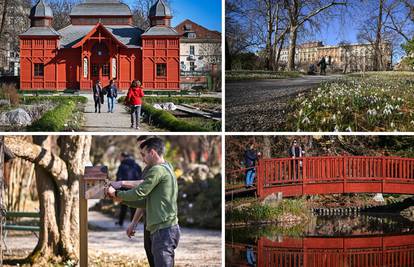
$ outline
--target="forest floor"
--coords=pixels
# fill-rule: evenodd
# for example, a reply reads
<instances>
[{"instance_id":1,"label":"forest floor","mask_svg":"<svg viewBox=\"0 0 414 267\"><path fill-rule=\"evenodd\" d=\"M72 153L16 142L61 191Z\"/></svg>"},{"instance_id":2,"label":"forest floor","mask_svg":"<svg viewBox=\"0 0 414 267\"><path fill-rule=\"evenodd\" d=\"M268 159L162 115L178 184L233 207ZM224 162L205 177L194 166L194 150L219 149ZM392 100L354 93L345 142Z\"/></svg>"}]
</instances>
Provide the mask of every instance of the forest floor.
<instances>
[{"instance_id":1,"label":"forest floor","mask_svg":"<svg viewBox=\"0 0 414 267\"><path fill-rule=\"evenodd\" d=\"M140 129L131 128L130 114L126 111L122 103L114 103L114 113L108 113L107 99L105 96L105 101L103 105L101 105L101 113L95 113L94 101L92 94L83 95L89 99L85 106L84 112L85 122L83 127L80 131L93 132L136 132L165 131L163 130L147 124L148 123L141 122Z\"/></svg>"},{"instance_id":2,"label":"forest floor","mask_svg":"<svg viewBox=\"0 0 414 267\"><path fill-rule=\"evenodd\" d=\"M285 128L286 116L286 112L289 108L288 105L289 101L301 93L317 86L323 82L338 79L343 75L334 75L318 76L305 76L298 78L271 80L255 80L232 82L226 82L226 131L276 131Z\"/></svg>"},{"instance_id":3,"label":"forest floor","mask_svg":"<svg viewBox=\"0 0 414 267\"><path fill-rule=\"evenodd\" d=\"M135 237L129 239L126 235L126 228L130 222L126 220L123 227L116 226L114 219L99 212L89 210L88 215L89 230L88 235L88 250L89 262L88 266L98 266L102 267L117 266L148 266L143 243L143 225L139 224L136 231ZM175 252L176 266L221 266L221 231L186 228L181 228L181 235L179 245ZM7 236L6 243L9 251L5 253L5 259L10 258L23 258L29 254L37 244L37 237L31 233ZM89 201L89 206L94 205L93 201Z\"/></svg>"}]
</instances>

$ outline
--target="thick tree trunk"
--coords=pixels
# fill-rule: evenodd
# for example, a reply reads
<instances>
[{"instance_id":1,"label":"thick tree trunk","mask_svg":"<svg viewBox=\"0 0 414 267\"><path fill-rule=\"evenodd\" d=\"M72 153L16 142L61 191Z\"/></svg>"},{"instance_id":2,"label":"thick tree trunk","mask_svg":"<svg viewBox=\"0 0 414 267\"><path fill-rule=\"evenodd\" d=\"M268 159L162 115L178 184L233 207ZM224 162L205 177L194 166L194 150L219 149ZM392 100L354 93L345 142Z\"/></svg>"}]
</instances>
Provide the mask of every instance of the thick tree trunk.
<instances>
[{"instance_id":1,"label":"thick tree trunk","mask_svg":"<svg viewBox=\"0 0 414 267\"><path fill-rule=\"evenodd\" d=\"M295 69L295 55L296 47L297 33L297 29L299 29L295 26L291 26L290 28L289 41L288 60L287 70L292 71Z\"/></svg>"},{"instance_id":2,"label":"thick tree trunk","mask_svg":"<svg viewBox=\"0 0 414 267\"><path fill-rule=\"evenodd\" d=\"M5 25L6 18L7 16L8 0L4 0L3 5L2 15L1 19L0 30L0 40L3 36Z\"/></svg>"},{"instance_id":3,"label":"thick tree trunk","mask_svg":"<svg viewBox=\"0 0 414 267\"><path fill-rule=\"evenodd\" d=\"M35 163L37 187L39 195L41 219L41 229L38 243L35 249L29 257L31 263L42 263L52 260L57 262L70 260L79 261L79 179L83 174L85 162L88 161L91 142L91 136L63 136L58 139L54 136L44 137L38 136L34 138L37 144L26 142L16 137L7 137L6 143L15 155ZM56 155L60 152L60 156Z\"/></svg>"}]
</instances>

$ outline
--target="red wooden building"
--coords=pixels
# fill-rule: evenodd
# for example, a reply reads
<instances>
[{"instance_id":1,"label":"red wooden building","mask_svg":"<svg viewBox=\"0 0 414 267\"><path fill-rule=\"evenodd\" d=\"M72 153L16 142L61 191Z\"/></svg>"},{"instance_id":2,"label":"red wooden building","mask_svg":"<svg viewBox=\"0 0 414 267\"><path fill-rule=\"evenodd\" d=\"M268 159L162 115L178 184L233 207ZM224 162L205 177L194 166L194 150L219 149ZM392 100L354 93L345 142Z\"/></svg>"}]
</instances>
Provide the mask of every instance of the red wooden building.
<instances>
[{"instance_id":1,"label":"red wooden building","mask_svg":"<svg viewBox=\"0 0 414 267\"><path fill-rule=\"evenodd\" d=\"M20 35L20 56L21 66L20 89L25 90L60 90L71 89L90 90L97 79L101 80L105 86L113 78L120 89L128 89L132 80L136 79L141 81L145 90L179 90L180 86L180 45L179 40L180 36L170 24L172 16L170 8L163 0L157 0L151 8L149 14L151 26L145 30L132 26L132 13L128 6L116 0L86 0L72 9L70 14L71 25L57 31L51 27L53 16L52 10L43 0L39 1L30 11L31 26L27 31Z\"/></svg>"}]
</instances>

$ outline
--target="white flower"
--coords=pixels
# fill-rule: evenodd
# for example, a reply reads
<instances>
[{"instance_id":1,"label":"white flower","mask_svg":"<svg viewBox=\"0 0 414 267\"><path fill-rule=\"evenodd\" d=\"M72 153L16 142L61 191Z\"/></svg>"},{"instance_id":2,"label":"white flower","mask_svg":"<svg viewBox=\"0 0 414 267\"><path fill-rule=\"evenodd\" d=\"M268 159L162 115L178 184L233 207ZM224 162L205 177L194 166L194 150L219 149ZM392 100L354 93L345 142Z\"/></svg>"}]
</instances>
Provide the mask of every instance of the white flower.
<instances>
[{"instance_id":1,"label":"white flower","mask_svg":"<svg viewBox=\"0 0 414 267\"><path fill-rule=\"evenodd\" d=\"M309 124L310 122L309 118L306 116L305 117L302 121L303 124Z\"/></svg>"},{"instance_id":2,"label":"white flower","mask_svg":"<svg viewBox=\"0 0 414 267\"><path fill-rule=\"evenodd\" d=\"M395 126L394 122L391 122L390 126L392 127L390 128L394 128Z\"/></svg>"},{"instance_id":3,"label":"white flower","mask_svg":"<svg viewBox=\"0 0 414 267\"><path fill-rule=\"evenodd\" d=\"M349 132L352 132L352 130L350 126L348 126L345 130Z\"/></svg>"}]
</instances>

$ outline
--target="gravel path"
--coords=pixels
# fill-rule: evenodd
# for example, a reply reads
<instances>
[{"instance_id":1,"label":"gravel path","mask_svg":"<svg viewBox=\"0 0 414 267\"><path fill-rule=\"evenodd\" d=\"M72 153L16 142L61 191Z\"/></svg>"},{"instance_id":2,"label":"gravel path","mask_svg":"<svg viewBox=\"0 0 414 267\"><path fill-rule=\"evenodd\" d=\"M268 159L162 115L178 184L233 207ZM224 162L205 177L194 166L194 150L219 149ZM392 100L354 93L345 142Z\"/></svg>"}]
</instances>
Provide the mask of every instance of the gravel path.
<instances>
[{"instance_id":1,"label":"gravel path","mask_svg":"<svg viewBox=\"0 0 414 267\"><path fill-rule=\"evenodd\" d=\"M287 105L289 100L293 98L300 93L318 86L321 82L326 81L334 80L341 77L341 75L331 75L327 76L304 76L300 78L273 80L239 81L240 82L227 82L225 99L226 103L225 111L226 121L226 131L279 131L285 128L285 113L289 108Z\"/></svg>"},{"instance_id":2,"label":"gravel path","mask_svg":"<svg viewBox=\"0 0 414 267\"><path fill-rule=\"evenodd\" d=\"M86 95L82 95L88 98L88 102L85 106L84 112L85 122L82 131L91 132L139 132L158 131L162 131L145 123L141 123L139 130L130 127L131 124L130 119L130 115L125 110L123 105L119 103L115 103L114 107L114 113L108 113L107 99L105 96L105 101L101 108L101 113L95 113L94 101L91 93ZM120 93L119 97L122 96Z\"/></svg>"},{"instance_id":3,"label":"gravel path","mask_svg":"<svg viewBox=\"0 0 414 267\"><path fill-rule=\"evenodd\" d=\"M123 258L139 262L146 262L146 256L143 244L143 225L139 224L134 238L129 239L125 232L129 221L125 221L123 228L114 225L115 221L114 219L95 211L88 211L88 220L89 228L94 229L101 229L99 230L88 230L88 250L89 258L104 257L101 255L114 255L114 258ZM181 228L181 236L178 248L176 250L176 266L221 266L221 231L206 230L186 228ZM37 243L37 236L27 233L27 235L19 236L11 236L5 239L9 250L23 252L27 255L33 250ZM93 206L93 201L89 200L88 206ZM12 254L9 251L5 256Z\"/></svg>"}]
</instances>

